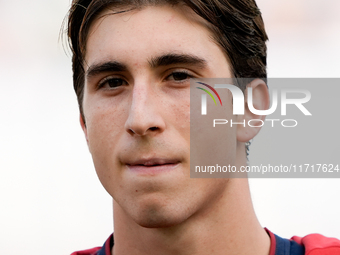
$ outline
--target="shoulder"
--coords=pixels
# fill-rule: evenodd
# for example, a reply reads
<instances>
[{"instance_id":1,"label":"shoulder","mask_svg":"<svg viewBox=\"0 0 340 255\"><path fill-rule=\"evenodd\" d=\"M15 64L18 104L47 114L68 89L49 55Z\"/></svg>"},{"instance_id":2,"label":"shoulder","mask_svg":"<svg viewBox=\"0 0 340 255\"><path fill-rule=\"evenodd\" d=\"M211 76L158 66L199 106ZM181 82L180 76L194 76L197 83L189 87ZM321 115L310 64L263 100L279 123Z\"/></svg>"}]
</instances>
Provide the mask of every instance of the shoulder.
<instances>
[{"instance_id":1,"label":"shoulder","mask_svg":"<svg viewBox=\"0 0 340 255\"><path fill-rule=\"evenodd\" d=\"M73 252L71 255L95 255L100 251L101 247L96 247L94 248L85 250Z\"/></svg>"},{"instance_id":2,"label":"shoulder","mask_svg":"<svg viewBox=\"0 0 340 255\"><path fill-rule=\"evenodd\" d=\"M111 255L111 250L114 244L113 235L112 233L107 239L102 247L97 247L90 249L79 251L74 252L70 255Z\"/></svg>"},{"instance_id":3,"label":"shoulder","mask_svg":"<svg viewBox=\"0 0 340 255\"><path fill-rule=\"evenodd\" d=\"M318 234L309 234L308 236L302 237L293 236L291 239L299 244L303 245L305 248L305 255L333 255L340 254L340 240L339 240L335 238L326 237L322 235Z\"/></svg>"}]
</instances>

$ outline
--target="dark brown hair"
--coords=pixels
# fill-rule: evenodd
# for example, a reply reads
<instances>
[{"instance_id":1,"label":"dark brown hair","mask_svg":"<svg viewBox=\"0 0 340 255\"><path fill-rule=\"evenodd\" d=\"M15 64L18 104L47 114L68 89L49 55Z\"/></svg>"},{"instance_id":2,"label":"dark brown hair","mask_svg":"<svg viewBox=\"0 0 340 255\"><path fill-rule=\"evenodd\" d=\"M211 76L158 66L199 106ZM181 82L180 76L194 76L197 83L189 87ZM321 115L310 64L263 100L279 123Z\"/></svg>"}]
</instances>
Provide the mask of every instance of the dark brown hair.
<instances>
[{"instance_id":1,"label":"dark brown hair","mask_svg":"<svg viewBox=\"0 0 340 255\"><path fill-rule=\"evenodd\" d=\"M67 31L70 45L73 55L72 61L73 65L73 83L75 91L77 95L80 111L84 119L82 106L84 87L84 66L83 68L87 36L91 24L101 12L109 8L127 7L138 8L149 5L166 4L174 5L181 4L186 5L209 23L216 42L223 50L231 65L232 71L235 78L261 78L266 79L266 45L265 43L268 39L260 12L254 0L148 0L73 0L69 13ZM244 84L240 88L242 89L246 88Z\"/></svg>"}]
</instances>

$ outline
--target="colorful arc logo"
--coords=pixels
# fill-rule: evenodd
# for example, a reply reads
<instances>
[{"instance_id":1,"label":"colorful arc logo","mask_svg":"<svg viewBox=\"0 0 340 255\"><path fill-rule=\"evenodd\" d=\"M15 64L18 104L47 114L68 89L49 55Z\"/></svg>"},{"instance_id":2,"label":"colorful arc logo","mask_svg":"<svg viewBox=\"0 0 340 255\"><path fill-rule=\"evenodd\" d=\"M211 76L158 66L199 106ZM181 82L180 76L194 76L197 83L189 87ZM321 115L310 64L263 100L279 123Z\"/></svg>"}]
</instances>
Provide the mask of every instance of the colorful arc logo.
<instances>
[{"instance_id":1,"label":"colorful arc logo","mask_svg":"<svg viewBox=\"0 0 340 255\"><path fill-rule=\"evenodd\" d=\"M207 87L215 93L219 100L222 107L222 102L220 97L216 90L211 86L207 84L200 82L196 82ZM217 105L216 101L213 95L207 90L203 88L197 87L195 87L204 91L211 96L211 97L215 103L215 105Z\"/></svg>"}]
</instances>

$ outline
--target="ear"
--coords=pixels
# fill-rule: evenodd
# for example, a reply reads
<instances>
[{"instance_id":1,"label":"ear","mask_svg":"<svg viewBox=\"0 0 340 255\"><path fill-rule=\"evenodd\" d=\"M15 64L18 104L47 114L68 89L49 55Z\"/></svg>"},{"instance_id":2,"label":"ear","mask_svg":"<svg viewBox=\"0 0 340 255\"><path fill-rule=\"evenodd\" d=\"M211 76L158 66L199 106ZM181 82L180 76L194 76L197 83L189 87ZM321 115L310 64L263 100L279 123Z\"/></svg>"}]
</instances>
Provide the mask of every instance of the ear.
<instances>
[{"instance_id":1,"label":"ear","mask_svg":"<svg viewBox=\"0 0 340 255\"><path fill-rule=\"evenodd\" d=\"M248 84L245 93L245 111L244 115L237 115L237 121L241 122L245 121L245 125L237 125L237 140L240 142L246 142L254 138L258 133L263 125L263 121L265 120L265 115L257 115L250 111L249 105L248 92L250 87L252 90L252 103L253 107L257 110L268 110L270 103L268 88L265 82L261 79L255 79Z\"/></svg>"},{"instance_id":2,"label":"ear","mask_svg":"<svg viewBox=\"0 0 340 255\"><path fill-rule=\"evenodd\" d=\"M85 135L85 137L88 144L88 142L87 130L85 122L81 113L80 112L80 116L79 118L80 124Z\"/></svg>"}]
</instances>

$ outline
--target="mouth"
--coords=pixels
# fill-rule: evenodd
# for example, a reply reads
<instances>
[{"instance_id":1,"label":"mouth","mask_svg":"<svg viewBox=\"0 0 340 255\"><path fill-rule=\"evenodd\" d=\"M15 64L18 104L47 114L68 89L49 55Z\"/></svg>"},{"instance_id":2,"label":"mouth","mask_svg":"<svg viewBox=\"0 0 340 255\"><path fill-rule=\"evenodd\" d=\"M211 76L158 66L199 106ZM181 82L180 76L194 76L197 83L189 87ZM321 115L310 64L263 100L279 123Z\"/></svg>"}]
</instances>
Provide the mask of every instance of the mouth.
<instances>
[{"instance_id":1,"label":"mouth","mask_svg":"<svg viewBox=\"0 0 340 255\"><path fill-rule=\"evenodd\" d=\"M163 172L167 172L172 170L177 167L180 163L181 162L177 159L156 158L150 158L146 159L140 159L127 162L126 165L129 170L134 171L139 173L150 174L155 174Z\"/></svg>"}]
</instances>

